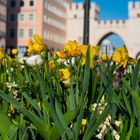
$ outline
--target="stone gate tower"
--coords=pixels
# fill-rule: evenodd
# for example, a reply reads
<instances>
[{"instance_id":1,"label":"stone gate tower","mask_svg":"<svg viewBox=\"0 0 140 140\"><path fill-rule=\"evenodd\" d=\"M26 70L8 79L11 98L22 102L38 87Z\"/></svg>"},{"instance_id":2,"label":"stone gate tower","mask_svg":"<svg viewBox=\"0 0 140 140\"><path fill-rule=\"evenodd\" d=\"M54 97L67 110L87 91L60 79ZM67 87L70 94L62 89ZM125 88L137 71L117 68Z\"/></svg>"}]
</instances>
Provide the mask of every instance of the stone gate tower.
<instances>
[{"instance_id":1,"label":"stone gate tower","mask_svg":"<svg viewBox=\"0 0 140 140\"><path fill-rule=\"evenodd\" d=\"M126 20L99 20L99 14L100 10L98 5L95 3L91 3L90 12L90 44L96 45L100 44L101 41L108 36L112 34L115 34L121 37L125 43L126 47L127 46L129 53L130 56L135 57L136 57L137 53L140 52L140 2L129 2L128 5L128 19ZM84 20L83 22L84 16L84 8L82 3L77 3L79 4L73 3L69 6L68 4L67 7L67 11L68 9L67 16L67 35L66 39L73 40L75 39L76 40L80 43L84 42L83 41L83 26Z\"/></svg>"}]
</instances>

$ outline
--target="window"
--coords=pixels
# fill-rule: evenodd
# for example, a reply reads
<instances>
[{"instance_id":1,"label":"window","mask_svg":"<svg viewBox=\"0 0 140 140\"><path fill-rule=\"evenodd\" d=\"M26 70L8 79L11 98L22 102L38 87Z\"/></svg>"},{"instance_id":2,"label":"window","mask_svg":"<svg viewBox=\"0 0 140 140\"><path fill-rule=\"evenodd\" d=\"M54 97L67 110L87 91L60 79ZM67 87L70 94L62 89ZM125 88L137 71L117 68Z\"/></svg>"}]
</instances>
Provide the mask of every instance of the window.
<instances>
[{"instance_id":1,"label":"window","mask_svg":"<svg viewBox=\"0 0 140 140\"><path fill-rule=\"evenodd\" d=\"M34 1L32 0L30 0L29 4L30 6L34 6Z\"/></svg>"},{"instance_id":2,"label":"window","mask_svg":"<svg viewBox=\"0 0 140 140\"><path fill-rule=\"evenodd\" d=\"M11 22L15 22L16 20L16 15L14 14L10 14L10 20Z\"/></svg>"},{"instance_id":3,"label":"window","mask_svg":"<svg viewBox=\"0 0 140 140\"><path fill-rule=\"evenodd\" d=\"M22 0L20 0L19 6L22 7L24 6L24 1Z\"/></svg>"},{"instance_id":4,"label":"window","mask_svg":"<svg viewBox=\"0 0 140 140\"><path fill-rule=\"evenodd\" d=\"M74 16L75 20L77 17L76 13Z\"/></svg>"},{"instance_id":5,"label":"window","mask_svg":"<svg viewBox=\"0 0 140 140\"><path fill-rule=\"evenodd\" d=\"M24 19L24 14L19 14L19 21L23 21Z\"/></svg>"},{"instance_id":6,"label":"window","mask_svg":"<svg viewBox=\"0 0 140 140\"><path fill-rule=\"evenodd\" d=\"M19 29L18 33L18 37L21 38L25 37L24 36L24 29Z\"/></svg>"},{"instance_id":7,"label":"window","mask_svg":"<svg viewBox=\"0 0 140 140\"><path fill-rule=\"evenodd\" d=\"M29 38L32 38L34 33L34 31L31 27L29 30Z\"/></svg>"},{"instance_id":8,"label":"window","mask_svg":"<svg viewBox=\"0 0 140 140\"><path fill-rule=\"evenodd\" d=\"M22 58L25 54L26 52L26 46L19 46L18 49L19 54Z\"/></svg>"},{"instance_id":9,"label":"window","mask_svg":"<svg viewBox=\"0 0 140 140\"><path fill-rule=\"evenodd\" d=\"M9 31L9 37L11 38L15 38L15 29L11 28Z\"/></svg>"},{"instance_id":10,"label":"window","mask_svg":"<svg viewBox=\"0 0 140 140\"><path fill-rule=\"evenodd\" d=\"M34 19L34 14L30 13L32 14L29 14L29 21L33 21Z\"/></svg>"},{"instance_id":11,"label":"window","mask_svg":"<svg viewBox=\"0 0 140 140\"><path fill-rule=\"evenodd\" d=\"M10 3L10 7L15 7L16 5L16 1L15 0L11 0Z\"/></svg>"}]
</instances>

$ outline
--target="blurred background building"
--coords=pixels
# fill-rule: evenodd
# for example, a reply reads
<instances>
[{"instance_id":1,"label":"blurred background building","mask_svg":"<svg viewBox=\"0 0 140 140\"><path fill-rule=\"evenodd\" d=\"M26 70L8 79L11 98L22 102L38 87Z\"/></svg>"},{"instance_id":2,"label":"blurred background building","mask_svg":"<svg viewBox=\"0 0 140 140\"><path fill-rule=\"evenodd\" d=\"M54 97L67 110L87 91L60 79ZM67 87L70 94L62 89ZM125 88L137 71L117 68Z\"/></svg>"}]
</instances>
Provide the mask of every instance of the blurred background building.
<instances>
[{"instance_id":1,"label":"blurred background building","mask_svg":"<svg viewBox=\"0 0 140 140\"><path fill-rule=\"evenodd\" d=\"M6 3L6 0L0 0L0 46L6 49L10 55L12 48L18 48L19 53L25 54L29 38L33 38L33 34L38 34L44 41L50 49L61 49L64 45L67 40L77 40L81 45L83 42L83 35L84 13L84 3L76 3L71 0L8 0ZM101 45L105 39L109 39L108 36L115 35L122 39L124 43L127 47L130 55L131 56L135 57L138 52L140 52L140 38L139 40L140 32L140 1L134 2L128 2L128 19L124 20L99 20L100 7L95 3L91 1L90 10L90 29L89 40L90 44L97 45ZM6 12L7 14L7 34L6 31ZM4 43L6 39L6 44Z\"/></svg>"},{"instance_id":2,"label":"blurred background building","mask_svg":"<svg viewBox=\"0 0 140 140\"><path fill-rule=\"evenodd\" d=\"M7 0L0 0L0 47L4 48L5 50L6 44L6 22L7 8Z\"/></svg>"},{"instance_id":3,"label":"blurred background building","mask_svg":"<svg viewBox=\"0 0 140 140\"><path fill-rule=\"evenodd\" d=\"M58 49L62 48L65 42L66 30L66 22L67 10L65 4L67 3L71 4L71 0L8 0L8 6L7 13L8 11L7 22L7 51L10 55L12 47L13 48L18 48L20 54L21 53L25 53L28 41L28 39L33 37L34 34L38 34L44 41L49 47L51 49Z\"/></svg>"},{"instance_id":4,"label":"blurred background building","mask_svg":"<svg viewBox=\"0 0 140 140\"><path fill-rule=\"evenodd\" d=\"M103 41L112 35L115 35L122 39L124 43L124 45L126 45L130 56L135 57L136 57L137 53L140 52L140 38L139 40L140 32L140 1L132 2L131 0L128 4L128 19L124 20L100 20L99 17L100 9L98 5L96 3L92 2L91 1L90 10L90 24L89 28L90 32L89 37L89 43L92 44L97 45L101 45ZM68 8L67 21L67 31L66 40L70 39L71 40L78 40L79 44L83 42L83 34L84 12L84 8L83 3L73 3L70 5L68 5L67 10ZM123 47L123 45L121 46L117 46L119 47Z\"/></svg>"}]
</instances>

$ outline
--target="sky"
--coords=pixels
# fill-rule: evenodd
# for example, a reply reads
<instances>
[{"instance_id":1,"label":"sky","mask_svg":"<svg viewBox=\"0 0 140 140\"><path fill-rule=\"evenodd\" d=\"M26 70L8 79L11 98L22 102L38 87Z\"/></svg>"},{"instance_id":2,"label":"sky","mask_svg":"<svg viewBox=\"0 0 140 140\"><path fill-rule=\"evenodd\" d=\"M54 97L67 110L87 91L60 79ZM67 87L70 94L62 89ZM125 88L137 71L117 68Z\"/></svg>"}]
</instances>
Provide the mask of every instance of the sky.
<instances>
[{"instance_id":1,"label":"sky","mask_svg":"<svg viewBox=\"0 0 140 140\"><path fill-rule=\"evenodd\" d=\"M99 16L100 20L114 20L112 19L116 20L115 19L117 20L122 19L126 20L124 19L128 19L128 2L131 1L135 2L136 1L140 1L140 0L92 0L90 1L95 2L99 5L100 9L100 12ZM111 41L114 45L115 47L122 46L123 46L124 42L123 41L120 37L113 35L111 37L110 35L108 39L111 40ZM84 0L72 0L75 2L84 2Z\"/></svg>"}]
</instances>

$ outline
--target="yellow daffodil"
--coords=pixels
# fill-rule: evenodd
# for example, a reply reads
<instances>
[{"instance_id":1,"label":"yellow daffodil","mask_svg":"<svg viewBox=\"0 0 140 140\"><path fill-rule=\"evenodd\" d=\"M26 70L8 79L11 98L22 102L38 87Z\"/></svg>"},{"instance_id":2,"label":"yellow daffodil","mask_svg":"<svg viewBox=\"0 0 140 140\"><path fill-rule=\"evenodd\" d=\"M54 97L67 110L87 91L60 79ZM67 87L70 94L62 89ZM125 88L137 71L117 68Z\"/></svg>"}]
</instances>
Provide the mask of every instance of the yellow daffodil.
<instances>
[{"instance_id":1,"label":"yellow daffodil","mask_svg":"<svg viewBox=\"0 0 140 140\"><path fill-rule=\"evenodd\" d=\"M27 52L29 53L33 53L34 49L33 50L33 45L34 43L32 39L29 39L28 44Z\"/></svg>"},{"instance_id":2,"label":"yellow daffodil","mask_svg":"<svg viewBox=\"0 0 140 140\"><path fill-rule=\"evenodd\" d=\"M2 48L0 48L0 58L1 60L4 56L4 53Z\"/></svg>"},{"instance_id":3,"label":"yellow daffodil","mask_svg":"<svg viewBox=\"0 0 140 140\"><path fill-rule=\"evenodd\" d=\"M0 48L0 64L1 62L3 66L6 60L6 58L4 58L4 53L2 48Z\"/></svg>"},{"instance_id":4,"label":"yellow daffodil","mask_svg":"<svg viewBox=\"0 0 140 140\"><path fill-rule=\"evenodd\" d=\"M117 48L112 57L112 60L115 62L117 62L119 67L122 66L125 68L127 65L128 64L134 64L136 62L135 59L134 59L130 57L129 58L128 52L126 48L127 47L123 47L121 48Z\"/></svg>"},{"instance_id":5,"label":"yellow daffodil","mask_svg":"<svg viewBox=\"0 0 140 140\"><path fill-rule=\"evenodd\" d=\"M38 35L34 35L34 42L31 38L28 42L28 46L27 51L29 54L40 54L43 50L45 45L44 44L42 40Z\"/></svg>"},{"instance_id":6,"label":"yellow daffodil","mask_svg":"<svg viewBox=\"0 0 140 140\"><path fill-rule=\"evenodd\" d=\"M17 55L18 54L18 50L19 49L16 48L12 49L12 53L13 55Z\"/></svg>"},{"instance_id":7,"label":"yellow daffodil","mask_svg":"<svg viewBox=\"0 0 140 140\"><path fill-rule=\"evenodd\" d=\"M54 69L55 65L53 60L49 61L49 62L48 66L49 64L49 69L52 70Z\"/></svg>"},{"instance_id":8,"label":"yellow daffodil","mask_svg":"<svg viewBox=\"0 0 140 140\"><path fill-rule=\"evenodd\" d=\"M45 46L38 44L36 41L33 45L34 52L38 53L42 51L44 47Z\"/></svg>"},{"instance_id":9,"label":"yellow daffodil","mask_svg":"<svg viewBox=\"0 0 140 140\"><path fill-rule=\"evenodd\" d=\"M110 59L110 57L104 54L101 55L101 59L104 63L105 62Z\"/></svg>"},{"instance_id":10,"label":"yellow daffodil","mask_svg":"<svg viewBox=\"0 0 140 140\"><path fill-rule=\"evenodd\" d=\"M34 38L35 42L38 44L43 46L44 44L42 39L36 34L35 33Z\"/></svg>"},{"instance_id":11,"label":"yellow daffodil","mask_svg":"<svg viewBox=\"0 0 140 140\"><path fill-rule=\"evenodd\" d=\"M87 120L86 119L82 119L82 126L86 127L85 126L87 125Z\"/></svg>"},{"instance_id":12,"label":"yellow daffodil","mask_svg":"<svg viewBox=\"0 0 140 140\"><path fill-rule=\"evenodd\" d=\"M95 66L97 62L96 61L99 54L99 52L100 48L98 47L90 46L90 68L94 68L94 66ZM89 46L86 46L84 45L81 50L81 55L82 53L81 60L81 64L84 65L85 65L86 61L86 55L88 47Z\"/></svg>"},{"instance_id":13,"label":"yellow daffodil","mask_svg":"<svg viewBox=\"0 0 140 140\"><path fill-rule=\"evenodd\" d=\"M75 41L71 41L69 40L65 45L63 50L68 54L66 55L69 55L73 57L78 57L76 56L80 55L81 51L79 47L77 42L74 40Z\"/></svg>"},{"instance_id":14,"label":"yellow daffodil","mask_svg":"<svg viewBox=\"0 0 140 140\"><path fill-rule=\"evenodd\" d=\"M67 53L62 51L57 51L56 53L60 59L66 59L67 57Z\"/></svg>"},{"instance_id":15,"label":"yellow daffodil","mask_svg":"<svg viewBox=\"0 0 140 140\"><path fill-rule=\"evenodd\" d=\"M70 77L70 73L68 69L66 68L64 69L59 69L59 79L62 81L68 80Z\"/></svg>"},{"instance_id":16,"label":"yellow daffodil","mask_svg":"<svg viewBox=\"0 0 140 140\"><path fill-rule=\"evenodd\" d=\"M87 126L87 120L86 119L82 119L82 127L80 131L81 134L83 134L85 130L85 129Z\"/></svg>"},{"instance_id":17,"label":"yellow daffodil","mask_svg":"<svg viewBox=\"0 0 140 140\"><path fill-rule=\"evenodd\" d=\"M78 43L74 40L75 41L71 41L69 40L65 45L63 49L61 51L57 51L56 53L59 57L61 59L66 59L68 56L75 57L79 56L81 54L82 46L78 46Z\"/></svg>"}]
</instances>

